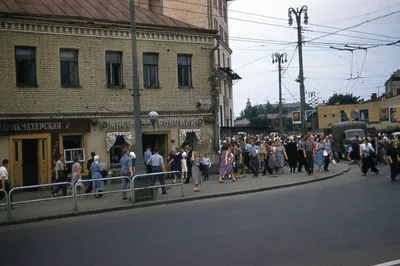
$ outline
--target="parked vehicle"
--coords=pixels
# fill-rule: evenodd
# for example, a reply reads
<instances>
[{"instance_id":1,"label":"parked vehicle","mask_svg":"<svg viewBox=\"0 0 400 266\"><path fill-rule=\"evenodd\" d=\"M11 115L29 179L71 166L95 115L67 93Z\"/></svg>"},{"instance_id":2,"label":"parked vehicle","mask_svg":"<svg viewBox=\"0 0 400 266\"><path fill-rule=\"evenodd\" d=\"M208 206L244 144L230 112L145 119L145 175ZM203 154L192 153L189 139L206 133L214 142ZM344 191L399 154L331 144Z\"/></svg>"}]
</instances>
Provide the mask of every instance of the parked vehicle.
<instances>
[{"instance_id":1,"label":"parked vehicle","mask_svg":"<svg viewBox=\"0 0 400 266\"><path fill-rule=\"evenodd\" d=\"M392 137L395 141L399 141L400 139L400 132L395 132L391 134Z\"/></svg>"},{"instance_id":2,"label":"parked vehicle","mask_svg":"<svg viewBox=\"0 0 400 266\"><path fill-rule=\"evenodd\" d=\"M351 144L355 136L357 136L361 139L367 137L367 125L365 122L355 121L347 122L333 123L331 126L331 133L335 141L336 147L340 154L344 154L347 152L348 148Z\"/></svg>"}]
</instances>

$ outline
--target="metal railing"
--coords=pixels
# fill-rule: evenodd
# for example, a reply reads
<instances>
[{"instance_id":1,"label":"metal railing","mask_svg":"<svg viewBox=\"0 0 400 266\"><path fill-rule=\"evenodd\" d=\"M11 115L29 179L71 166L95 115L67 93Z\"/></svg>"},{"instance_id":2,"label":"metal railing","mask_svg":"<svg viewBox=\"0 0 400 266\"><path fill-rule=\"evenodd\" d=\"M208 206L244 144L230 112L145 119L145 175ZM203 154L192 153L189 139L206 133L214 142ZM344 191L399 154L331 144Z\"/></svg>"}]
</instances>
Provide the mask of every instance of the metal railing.
<instances>
[{"instance_id":1,"label":"metal railing","mask_svg":"<svg viewBox=\"0 0 400 266\"><path fill-rule=\"evenodd\" d=\"M6 203L4 203L0 204L0 206L6 206L7 210L7 219L10 219L11 217L11 206L9 204L9 199L7 191L3 189L0 189L0 193L4 193L4 198L6 199Z\"/></svg>"},{"instance_id":2,"label":"metal railing","mask_svg":"<svg viewBox=\"0 0 400 266\"><path fill-rule=\"evenodd\" d=\"M73 198L73 197L74 191L72 191L73 194L71 195L62 196L58 197L53 197L36 199L28 200L13 202L12 199L12 194L14 191L38 188L53 186L61 186L63 185L68 186L68 185L72 186L73 185L69 182L61 182L57 183L45 184L28 186L16 187L12 189L11 189L8 195L9 219L11 219L11 210L13 205L25 204L32 203L47 201L58 200L62 199Z\"/></svg>"},{"instance_id":3,"label":"metal railing","mask_svg":"<svg viewBox=\"0 0 400 266\"><path fill-rule=\"evenodd\" d=\"M181 186L181 191L182 197L184 197L183 178L183 176L181 172L177 171L168 171L166 172L150 173L146 174L142 174L133 176L131 184L131 199L132 203L135 203L135 191L140 190L161 188L166 187ZM135 179L140 178L147 177L151 177L155 175L178 174L176 173L181 173L181 181L180 183L176 183L160 185L149 186L143 187L135 188Z\"/></svg>"},{"instance_id":4,"label":"metal railing","mask_svg":"<svg viewBox=\"0 0 400 266\"><path fill-rule=\"evenodd\" d=\"M86 183L99 181L116 180L128 179L129 181L129 187L131 188L116 190L108 191L96 192L97 195L109 194L113 193L130 192L133 186L132 185L132 181L133 179L127 176L121 176L117 177L113 177L101 178L95 179L81 180L78 182L76 182L73 188L73 209L74 211L78 211L78 203L77 198L79 197L88 196L84 194L80 194L76 193L77 191L77 187L79 183Z\"/></svg>"},{"instance_id":5,"label":"metal railing","mask_svg":"<svg viewBox=\"0 0 400 266\"><path fill-rule=\"evenodd\" d=\"M81 180L74 184L70 182L65 182L46 184L28 186L16 187L12 189L8 192L0 188L0 194L1 192L5 193L6 203L0 204L0 206L7 206L7 219L12 219L11 211L13 205L27 204L32 203L65 199L72 198L73 200L73 211L78 211L78 202L77 198L85 196L88 194L77 194L77 188L80 183L86 183L98 181L129 179L128 184L129 188L117 190L109 191L96 192L97 195L116 193L126 192L130 192L131 196L130 202L135 204L135 191L148 189L152 189L177 186L181 186L181 193L184 198L183 175L178 171L169 171L163 172L136 175L131 178L127 176L111 177L95 179ZM12 196L15 191L22 190L39 188L57 186L61 186L63 185L68 186L69 184L72 188L72 195L61 196L18 201L12 202ZM180 183L176 183L160 185L149 186L141 187L135 187L135 181L139 178L149 177L150 178L155 175L177 174L181 174Z\"/></svg>"}]
</instances>

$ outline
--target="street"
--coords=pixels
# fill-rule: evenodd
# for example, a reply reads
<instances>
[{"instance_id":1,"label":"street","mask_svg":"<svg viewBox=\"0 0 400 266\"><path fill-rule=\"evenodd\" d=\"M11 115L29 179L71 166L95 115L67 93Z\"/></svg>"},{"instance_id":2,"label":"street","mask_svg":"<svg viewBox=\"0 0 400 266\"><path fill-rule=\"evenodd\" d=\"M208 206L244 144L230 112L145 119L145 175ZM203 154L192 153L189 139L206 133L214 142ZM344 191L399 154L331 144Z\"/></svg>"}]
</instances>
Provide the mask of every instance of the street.
<instances>
[{"instance_id":1,"label":"street","mask_svg":"<svg viewBox=\"0 0 400 266\"><path fill-rule=\"evenodd\" d=\"M308 265L335 265L367 266L400 259L400 230L399 226L400 210L399 206L400 182L390 183L388 176L388 166L380 166L381 175L370 174L366 177L362 177L358 168L354 166L349 173L326 181L295 187L253 194L183 203L51 221L0 228L0 232L2 243L0 251L0 265L5 266L96 265L100 266L111 265L115 266L130 265L219 265Z\"/></svg>"}]
</instances>

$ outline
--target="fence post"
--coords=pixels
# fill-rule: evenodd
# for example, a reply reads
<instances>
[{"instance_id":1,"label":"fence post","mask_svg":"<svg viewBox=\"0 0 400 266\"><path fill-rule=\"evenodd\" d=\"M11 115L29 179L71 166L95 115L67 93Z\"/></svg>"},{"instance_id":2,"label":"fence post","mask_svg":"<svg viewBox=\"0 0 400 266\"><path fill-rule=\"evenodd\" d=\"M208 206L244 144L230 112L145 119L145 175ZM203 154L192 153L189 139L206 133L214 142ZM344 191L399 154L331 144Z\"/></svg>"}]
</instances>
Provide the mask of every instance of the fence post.
<instances>
[{"instance_id":1,"label":"fence post","mask_svg":"<svg viewBox=\"0 0 400 266\"><path fill-rule=\"evenodd\" d=\"M183 179L184 181L183 175L184 174L180 173L181 179L181 193L183 198L184 196L184 182Z\"/></svg>"},{"instance_id":2,"label":"fence post","mask_svg":"<svg viewBox=\"0 0 400 266\"><path fill-rule=\"evenodd\" d=\"M135 202L134 197L135 196L133 191L134 191L133 187L134 187L133 183L134 176L131 177L133 178L129 178L130 180L130 190L131 188L130 195L131 193L130 198L130 202L133 203Z\"/></svg>"},{"instance_id":3,"label":"fence post","mask_svg":"<svg viewBox=\"0 0 400 266\"><path fill-rule=\"evenodd\" d=\"M76 194L77 187L76 189L77 183L76 183L74 184L73 185L73 211L77 211L78 210L77 199L77 192Z\"/></svg>"},{"instance_id":4,"label":"fence post","mask_svg":"<svg viewBox=\"0 0 400 266\"><path fill-rule=\"evenodd\" d=\"M136 175L135 174L132 178L131 185L131 202L134 203L135 203L135 182L134 182L136 177L138 176Z\"/></svg>"},{"instance_id":5,"label":"fence post","mask_svg":"<svg viewBox=\"0 0 400 266\"><path fill-rule=\"evenodd\" d=\"M10 220L11 216L11 210L9 202L9 195L6 190L0 189L0 192L3 192L4 193L4 197L6 201L6 206L7 216L7 220Z\"/></svg>"},{"instance_id":6,"label":"fence post","mask_svg":"<svg viewBox=\"0 0 400 266\"><path fill-rule=\"evenodd\" d=\"M8 203L7 211L7 215L10 221L12 218L12 211L11 213L12 205L12 192L13 192L15 188L14 188L9 191L7 205Z\"/></svg>"}]
</instances>

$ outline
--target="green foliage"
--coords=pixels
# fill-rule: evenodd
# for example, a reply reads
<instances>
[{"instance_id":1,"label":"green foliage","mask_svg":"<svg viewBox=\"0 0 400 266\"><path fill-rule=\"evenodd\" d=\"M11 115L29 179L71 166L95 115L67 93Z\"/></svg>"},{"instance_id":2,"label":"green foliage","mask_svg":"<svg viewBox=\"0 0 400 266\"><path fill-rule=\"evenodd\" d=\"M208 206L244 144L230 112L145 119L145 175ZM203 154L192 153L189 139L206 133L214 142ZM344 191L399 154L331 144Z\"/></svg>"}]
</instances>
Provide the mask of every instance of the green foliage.
<instances>
[{"instance_id":1,"label":"green foliage","mask_svg":"<svg viewBox=\"0 0 400 266\"><path fill-rule=\"evenodd\" d=\"M286 132L287 131L293 131L293 126L292 119L287 117L283 117L283 124Z\"/></svg>"},{"instance_id":2,"label":"green foliage","mask_svg":"<svg viewBox=\"0 0 400 266\"><path fill-rule=\"evenodd\" d=\"M265 105L260 105L247 107L246 109L241 111L240 116L241 117L246 118L249 122L250 126L268 127L271 126L271 122L267 119L267 114L272 113L271 110L273 109L270 103L269 102Z\"/></svg>"},{"instance_id":3,"label":"green foliage","mask_svg":"<svg viewBox=\"0 0 400 266\"><path fill-rule=\"evenodd\" d=\"M353 94L340 94L336 93L331 96L326 104L329 105L342 104L356 104L360 101L359 100L360 97L353 96Z\"/></svg>"}]
</instances>

